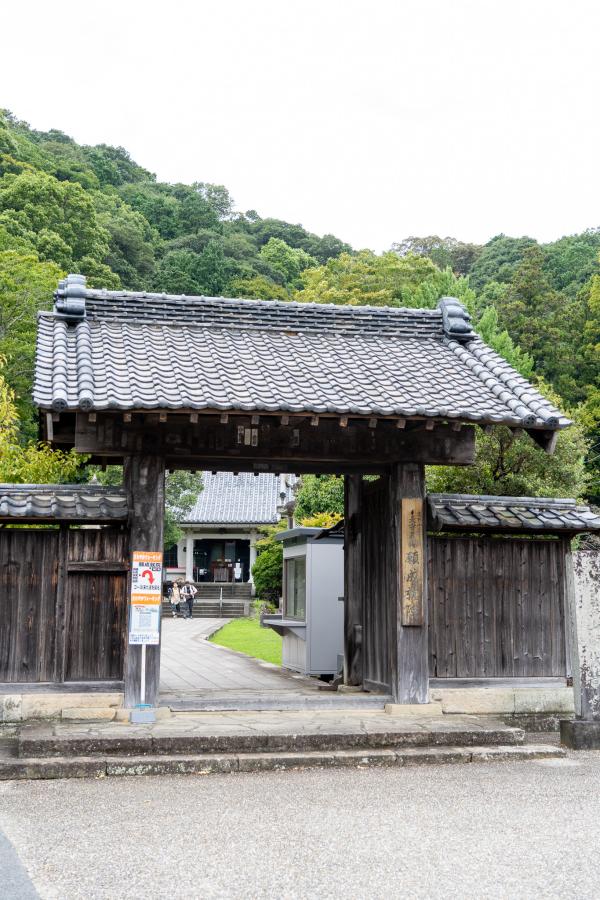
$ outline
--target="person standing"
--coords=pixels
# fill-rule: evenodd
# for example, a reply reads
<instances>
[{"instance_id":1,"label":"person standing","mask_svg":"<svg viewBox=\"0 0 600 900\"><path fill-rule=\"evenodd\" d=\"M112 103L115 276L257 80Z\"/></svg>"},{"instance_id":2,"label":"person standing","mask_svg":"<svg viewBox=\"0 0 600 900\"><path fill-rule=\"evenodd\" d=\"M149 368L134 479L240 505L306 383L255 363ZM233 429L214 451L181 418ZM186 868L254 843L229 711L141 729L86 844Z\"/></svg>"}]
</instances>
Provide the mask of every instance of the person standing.
<instances>
[{"instance_id":1,"label":"person standing","mask_svg":"<svg viewBox=\"0 0 600 900\"><path fill-rule=\"evenodd\" d=\"M188 609L188 617L190 620L193 616L193 607L194 599L197 593L197 589L196 589L194 584L188 580L185 583L182 589L182 593L187 603Z\"/></svg>"},{"instance_id":2,"label":"person standing","mask_svg":"<svg viewBox=\"0 0 600 900\"><path fill-rule=\"evenodd\" d=\"M180 602L181 600L181 594L180 585L177 581L173 583L171 591L170 600L172 610L172 614L174 618L181 612Z\"/></svg>"}]
</instances>

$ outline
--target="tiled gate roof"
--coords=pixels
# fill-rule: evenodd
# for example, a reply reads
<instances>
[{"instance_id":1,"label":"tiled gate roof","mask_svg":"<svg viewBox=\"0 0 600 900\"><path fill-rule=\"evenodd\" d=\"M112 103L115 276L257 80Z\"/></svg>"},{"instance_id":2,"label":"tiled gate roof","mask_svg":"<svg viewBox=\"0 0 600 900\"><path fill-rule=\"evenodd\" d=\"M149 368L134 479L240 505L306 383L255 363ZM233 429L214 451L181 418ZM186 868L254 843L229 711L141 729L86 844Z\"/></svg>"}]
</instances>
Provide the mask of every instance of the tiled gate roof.
<instances>
[{"instance_id":1,"label":"tiled gate roof","mask_svg":"<svg viewBox=\"0 0 600 900\"><path fill-rule=\"evenodd\" d=\"M552 430L566 426L570 422L472 331L467 312L454 298L443 298L436 310L345 306L181 296L86 289L83 276L69 276L56 293L55 310L39 316L34 398L39 407L50 410L118 410L151 409L231 410L392 417L419 417Z\"/></svg>"}]
</instances>

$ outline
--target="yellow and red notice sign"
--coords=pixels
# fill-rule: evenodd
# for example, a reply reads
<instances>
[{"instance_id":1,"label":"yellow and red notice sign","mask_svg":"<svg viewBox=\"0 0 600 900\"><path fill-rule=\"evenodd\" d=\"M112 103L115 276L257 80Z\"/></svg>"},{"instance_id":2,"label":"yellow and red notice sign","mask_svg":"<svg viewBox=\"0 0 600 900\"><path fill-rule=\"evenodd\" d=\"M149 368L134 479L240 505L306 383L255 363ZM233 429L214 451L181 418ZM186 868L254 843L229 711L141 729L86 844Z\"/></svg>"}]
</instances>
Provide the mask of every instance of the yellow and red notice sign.
<instances>
[{"instance_id":1,"label":"yellow and red notice sign","mask_svg":"<svg viewBox=\"0 0 600 900\"><path fill-rule=\"evenodd\" d=\"M162 569L163 553L158 551L133 551L132 558L132 570L130 604L129 639L129 644L159 644L160 617L162 597Z\"/></svg>"}]
</instances>

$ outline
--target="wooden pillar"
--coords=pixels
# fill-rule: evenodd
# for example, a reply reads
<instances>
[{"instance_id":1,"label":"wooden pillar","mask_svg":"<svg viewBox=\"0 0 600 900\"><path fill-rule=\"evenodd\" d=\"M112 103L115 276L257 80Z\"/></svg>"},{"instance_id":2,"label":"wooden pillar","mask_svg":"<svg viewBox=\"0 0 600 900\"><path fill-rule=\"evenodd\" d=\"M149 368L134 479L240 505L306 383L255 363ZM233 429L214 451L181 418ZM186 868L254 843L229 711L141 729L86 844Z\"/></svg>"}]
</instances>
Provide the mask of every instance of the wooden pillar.
<instances>
[{"instance_id":1,"label":"wooden pillar","mask_svg":"<svg viewBox=\"0 0 600 900\"><path fill-rule=\"evenodd\" d=\"M137 550L152 551L163 551L163 530L165 491L165 465L163 457L153 456L134 456L127 459L124 468L124 484L127 491L130 513L130 553ZM141 646L131 645L127 642L126 646L124 679L125 683L125 706L131 708L140 702ZM155 706L158 698L160 671L160 644L146 646L146 703Z\"/></svg>"},{"instance_id":2,"label":"wooden pillar","mask_svg":"<svg viewBox=\"0 0 600 900\"><path fill-rule=\"evenodd\" d=\"M578 551L567 555L566 566L566 606L570 621L571 649L576 719L561 721L561 741L573 749L600 749L600 553L592 551Z\"/></svg>"},{"instance_id":3,"label":"wooden pillar","mask_svg":"<svg viewBox=\"0 0 600 900\"><path fill-rule=\"evenodd\" d=\"M362 551L361 509L362 475L346 475L344 499L345 512L344 527L344 683L350 685L362 685L363 679L362 633L363 623L363 575L364 563Z\"/></svg>"},{"instance_id":4,"label":"wooden pillar","mask_svg":"<svg viewBox=\"0 0 600 900\"><path fill-rule=\"evenodd\" d=\"M421 704L429 702L428 623L426 545L427 540L424 465L409 463L395 465L390 478L390 488L392 552L389 557L395 571L388 603L390 635L390 661L391 691L395 702L401 704Z\"/></svg>"}]
</instances>

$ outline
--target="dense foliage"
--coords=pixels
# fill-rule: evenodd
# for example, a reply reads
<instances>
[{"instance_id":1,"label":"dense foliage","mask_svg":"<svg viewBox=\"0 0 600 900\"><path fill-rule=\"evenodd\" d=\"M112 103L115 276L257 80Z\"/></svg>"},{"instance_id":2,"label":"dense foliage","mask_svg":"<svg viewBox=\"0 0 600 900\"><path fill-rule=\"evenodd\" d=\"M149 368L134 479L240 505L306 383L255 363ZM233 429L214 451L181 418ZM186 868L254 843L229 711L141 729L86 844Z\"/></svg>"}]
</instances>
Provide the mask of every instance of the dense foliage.
<instances>
[{"instance_id":1,"label":"dense foliage","mask_svg":"<svg viewBox=\"0 0 600 900\"><path fill-rule=\"evenodd\" d=\"M30 399L37 311L51 304L52 290L65 271L83 272L91 285L197 294L217 294L322 303L434 307L441 295L456 295L466 304L482 337L544 391L559 392L561 405L580 423L560 437L556 457L550 461L527 437L519 438L501 429L478 435L479 462L469 469L438 469L428 474L435 488L493 492L573 494L600 500L600 268L600 228L541 245L532 238L498 235L482 246L440 236L411 236L392 245L388 253L357 252L333 235L316 236L299 225L236 210L227 188L199 181L190 185L161 183L118 146L81 146L60 131L39 132L7 113L0 113L0 354L7 358L3 370L6 386L13 392L19 431L10 438L17 454L30 452L37 431ZM304 517L340 512L340 484L331 479L305 479L298 503Z\"/></svg>"},{"instance_id":2,"label":"dense foliage","mask_svg":"<svg viewBox=\"0 0 600 900\"><path fill-rule=\"evenodd\" d=\"M81 466L86 459L73 451L65 452L52 450L47 444L31 441L19 442L18 425L18 416L13 393L2 376L2 357L0 357L0 483L38 483L60 482L64 483L76 480Z\"/></svg>"},{"instance_id":3,"label":"dense foliage","mask_svg":"<svg viewBox=\"0 0 600 900\"><path fill-rule=\"evenodd\" d=\"M257 543L258 556L252 568L252 572L257 598L271 605L278 605L281 593L283 566L283 552L282 543L274 538L274 534L280 528L271 530L269 534Z\"/></svg>"}]
</instances>

